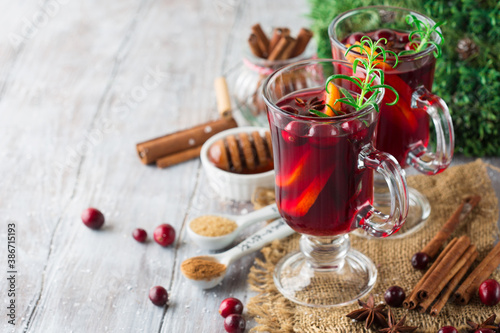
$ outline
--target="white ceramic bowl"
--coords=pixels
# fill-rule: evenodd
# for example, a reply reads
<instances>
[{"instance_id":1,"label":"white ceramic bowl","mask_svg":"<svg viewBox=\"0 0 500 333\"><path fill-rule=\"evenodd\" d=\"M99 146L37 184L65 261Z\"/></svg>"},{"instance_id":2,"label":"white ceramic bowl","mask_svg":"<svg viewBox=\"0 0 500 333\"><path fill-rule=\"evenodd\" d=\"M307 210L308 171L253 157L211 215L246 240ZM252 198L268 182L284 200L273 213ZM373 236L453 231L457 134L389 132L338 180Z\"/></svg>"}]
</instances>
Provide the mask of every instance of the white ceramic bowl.
<instances>
[{"instance_id":1,"label":"white ceramic bowl","mask_svg":"<svg viewBox=\"0 0 500 333\"><path fill-rule=\"evenodd\" d=\"M202 164L207 175L208 181L213 190L219 194L222 198L241 201L247 201L251 200L252 195L256 188L261 187L274 188L274 170L256 174L239 174L228 172L217 167L208 159L208 150L215 142L229 135L233 135L243 132L250 133L254 131L264 132L269 130L263 127L238 127L232 129L226 130L215 135L204 143L201 150L200 156Z\"/></svg>"}]
</instances>

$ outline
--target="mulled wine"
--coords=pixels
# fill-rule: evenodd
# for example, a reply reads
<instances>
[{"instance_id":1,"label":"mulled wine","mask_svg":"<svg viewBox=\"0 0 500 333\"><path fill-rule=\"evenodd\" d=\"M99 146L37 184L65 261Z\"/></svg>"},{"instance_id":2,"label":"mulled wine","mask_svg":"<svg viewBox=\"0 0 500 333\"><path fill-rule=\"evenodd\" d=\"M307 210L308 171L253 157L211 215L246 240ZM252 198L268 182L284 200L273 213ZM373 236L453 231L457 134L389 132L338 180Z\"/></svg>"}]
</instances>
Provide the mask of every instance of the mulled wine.
<instances>
[{"instance_id":1,"label":"mulled wine","mask_svg":"<svg viewBox=\"0 0 500 333\"><path fill-rule=\"evenodd\" d=\"M316 307L328 307L344 305L362 297L370 291L376 280L376 268L366 256L349 248L348 232L360 227L376 237L385 237L397 231L402 225L407 214L408 201L404 173L392 157L373 148L372 143L378 115L376 111L384 95L384 88L375 91L369 86L359 84L360 92L353 88L355 78L339 75L341 66L351 70L349 75L355 76L348 62L329 59L318 59L299 62L286 66L270 75L263 84L263 97L267 106L270 125L275 167L276 199L280 213L289 226L301 234L300 245L301 252L291 253L277 263L274 278L277 289L287 298L302 305ZM391 189L393 208L387 216L377 211L372 207L374 170L384 175ZM383 82L379 76L363 79L376 85ZM362 76L362 70L355 74Z\"/></svg>"},{"instance_id":2,"label":"mulled wine","mask_svg":"<svg viewBox=\"0 0 500 333\"><path fill-rule=\"evenodd\" d=\"M281 148L275 153L276 187L276 198L281 214L292 228L299 233L318 236L329 236L347 233L356 227L355 218L358 212L364 207L371 204L373 193L373 172L357 169L359 150L365 145L370 143L375 127L375 122L366 123L356 118L334 123L324 122L318 116L312 116L311 120L307 122L296 120L287 121L279 117L270 117L273 146ZM308 115L311 105L321 105L325 100L325 89L314 89L294 93L278 101L277 106L293 115ZM350 106L342 105L342 111L348 114L354 111Z\"/></svg>"},{"instance_id":3,"label":"mulled wine","mask_svg":"<svg viewBox=\"0 0 500 333\"><path fill-rule=\"evenodd\" d=\"M394 105L386 105L395 98L391 91L387 91L381 104L375 147L389 153L394 156L402 167L406 167L408 152L420 143L427 148L429 141L429 116L425 109L412 108L412 95L417 88L423 85L428 91L432 89L436 58L430 53L422 58L417 62L408 62L402 61L394 68L387 64L381 63L380 67L384 70L385 78L385 83L395 88L399 94L399 102ZM391 29L380 29L375 31L363 32L355 32L344 38L342 42L346 45L352 45L359 41L363 36L367 36L376 41L383 37L387 40L386 49L398 53L416 47L409 42L409 33ZM333 47L334 58L343 59L343 50Z\"/></svg>"}]
</instances>

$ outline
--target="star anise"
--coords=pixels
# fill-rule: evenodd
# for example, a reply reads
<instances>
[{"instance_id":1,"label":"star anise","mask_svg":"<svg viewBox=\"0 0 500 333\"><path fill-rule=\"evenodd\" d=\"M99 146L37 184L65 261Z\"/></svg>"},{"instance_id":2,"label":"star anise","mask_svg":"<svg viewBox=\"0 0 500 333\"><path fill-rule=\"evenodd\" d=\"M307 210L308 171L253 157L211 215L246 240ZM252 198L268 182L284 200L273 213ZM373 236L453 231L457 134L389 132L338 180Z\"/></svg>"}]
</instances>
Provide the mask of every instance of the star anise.
<instances>
[{"instance_id":1,"label":"star anise","mask_svg":"<svg viewBox=\"0 0 500 333\"><path fill-rule=\"evenodd\" d=\"M391 309L389 309L388 322L388 327L383 329L381 329L377 332L384 333L398 333L411 332L415 331L418 327L405 326L406 316L406 315L396 323L396 319L395 321L394 316L392 313Z\"/></svg>"},{"instance_id":2,"label":"star anise","mask_svg":"<svg viewBox=\"0 0 500 333\"><path fill-rule=\"evenodd\" d=\"M476 323L468 320L467 323L470 328L468 328L468 332L474 332L480 329L488 329L495 330L499 327L495 325L496 315L497 314L493 314L481 324Z\"/></svg>"},{"instance_id":3,"label":"star anise","mask_svg":"<svg viewBox=\"0 0 500 333\"><path fill-rule=\"evenodd\" d=\"M370 295L366 303L358 299L358 304L363 308L350 312L346 317L360 321L365 320L365 328L368 329L374 322L383 327L387 326L386 313L385 309L385 304L380 304L375 306L374 298L373 295Z\"/></svg>"},{"instance_id":4,"label":"star anise","mask_svg":"<svg viewBox=\"0 0 500 333\"><path fill-rule=\"evenodd\" d=\"M311 109L319 111L323 109L325 106L325 102L317 97L315 97L308 101L304 101L303 99L297 97L296 96L295 101L298 106L303 107L306 109Z\"/></svg>"}]
</instances>

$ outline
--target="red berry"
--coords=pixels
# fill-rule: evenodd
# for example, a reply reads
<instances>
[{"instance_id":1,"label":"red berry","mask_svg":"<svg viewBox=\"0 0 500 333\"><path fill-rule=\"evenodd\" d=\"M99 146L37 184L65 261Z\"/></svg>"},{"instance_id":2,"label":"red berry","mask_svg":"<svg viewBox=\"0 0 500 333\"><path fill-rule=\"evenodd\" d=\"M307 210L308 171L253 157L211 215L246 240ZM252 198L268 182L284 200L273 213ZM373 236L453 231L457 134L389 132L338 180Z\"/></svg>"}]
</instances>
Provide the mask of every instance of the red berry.
<instances>
[{"instance_id":1,"label":"red berry","mask_svg":"<svg viewBox=\"0 0 500 333\"><path fill-rule=\"evenodd\" d=\"M285 142L295 145L302 145L308 141L304 138L308 131L308 127L304 124L297 121L291 121L286 125L285 129L281 131L282 136Z\"/></svg>"},{"instance_id":2,"label":"red berry","mask_svg":"<svg viewBox=\"0 0 500 333\"><path fill-rule=\"evenodd\" d=\"M141 243L145 242L145 241L147 237L147 233L144 229L138 228L134 230L132 234L134 239L137 241Z\"/></svg>"},{"instance_id":3,"label":"red berry","mask_svg":"<svg viewBox=\"0 0 500 333\"><path fill-rule=\"evenodd\" d=\"M175 231L173 227L169 224L160 224L154 231L154 240L159 244L165 247L166 246L170 245L174 242L175 238Z\"/></svg>"},{"instance_id":4,"label":"red berry","mask_svg":"<svg viewBox=\"0 0 500 333\"><path fill-rule=\"evenodd\" d=\"M399 35L398 41L401 43L408 43L409 41L409 34L403 33Z\"/></svg>"},{"instance_id":5,"label":"red berry","mask_svg":"<svg viewBox=\"0 0 500 333\"><path fill-rule=\"evenodd\" d=\"M439 329L438 333L458 333L457 329L455 327L451 326L444 326Z\"/></svg>"},{"instance_id":6,"label":"red berry","mask_svg":"<svg viewBox=\"0 0 500 333\"><path fill-rule=\"evenodd\" d=\"M335 126L327 124L316 124L311 127L308 134L309 135L311 144L317 147L321 148L325 148L330 147L336 144L339 140L340 136L339 130Z\"/></svg>"},{"instance_id":7,"label":"red berry","mask_svg":"<svg viewBox=\"0 0 500 333\"><path fill-rule=\"evenodd\" d=\"M228 316L227 316L224 321L224 327L227 333L243 333L246 327L246 322L244 318L241 315L237 314L232 314Z\"/></svg>"},{"instance_id":8,"label":"red berry","mask_svg":"<svg viewBox=\"0 0 500 333\"><path fill-rule=\"evenodd\" d=\"M104 215L97 209L95 208L87 208L82 212L81 217L82 220L85 225L89 228L94 229L96 230L101 228L105 221Z\"/></svg>"},{"instance_id":9,"label":"red berry","mask_svg":"<svg viewBox=\"0 0 500 333\"><path fill-rule=\"evenodd\" d=\"M418 43L414 42L409 42L405 44L405 50L409 51L410 50L417 50L417 49L419 45Z\"/></svg>"},{"instance_id":10,"label":"red berry","mask_svg":"<svg viewBox=\"0 0 500 333\"><path fill-rule=\"evenodd\" d=\"M365 34L360 32L357 32L352 34L347 38L346 43L347 44L351 44L351 45L355 44L355 43L360 41L361 39Z\"/></svg>"},{"instance_id":11,"label":"red berry","mask_svg":"<svg viewBox=\"0 0 500 333\"><path fill-rule=\"evenodd\" d=\"M167 303L168 299L168 294L166 290L166 289L161 286L155 286L150 289L149 293L149 297L153 304L157 305L158 306L163 306Z\"/></svg>"},{"instance_id":12,"label":"red berry","mask_svg":"<svg viewBox=\"0 0 500 333\"><path fill-rule=\"evenodd\" d=\"M401 307L405 298L405 293L403 289L401 287L397 286L393 286L389 288L388 288L386 292L384 294L384 298L387 304L392 307Z\"/></svg>"},{"instance_id":13,"label":"red berry","mask_svg":"<svg viewBox=\"0 0 500 333\"><path fill-rule=\"evenodd\" d=\"M419 253L414 254L411 260L412 265L415 269L424 270L427 266L430 258L429 257L426 253L421 252L417 252Z\"/></svg>"},{"instance_id":14,"label":"red berry","mask_svg":"<svg viewBox=\"0 0 500 333\"><path fill-rule=\"evenodd\" d=\"M489 306L494 306L500 302L500 284L496 280L492 279L488 279L481 283L479 287L479 296L482 303Z\"/></svg>"},{"instance_id":15,"label":"red berry","mask_svg":"<svg viewBox=\"0 0 500 333\"><path fill-rule=\"evenodd\" d=\"M348 134L354 139L358 141L363 141L366 137L368 133L368 129L366 125L361 121L357 119L355 119L350 121L342 123L341 127L344 132Z\"/></svg>"},{"instance_id":16,"label":"red berry","mask_svg":"<svg viewBox=\"0 0 500 333\"><path fill-rule=\"evenodd\" d=\"M386 29L381 29L377 31L376 31L373 36L375 40L380 40L378 39L384 38L389 42L395 39L395 34L392 30Z\"/></svg>"},{"instance_id":17,"label":"red berry","mask_svg":"<svg viewBox=\"0 0 500 333\"><path fill-rule=\"evenodd\" d=\"M228 316L232 314L241 314L243 311L243 305L241 301L235 298L227 298L221 302L219 309L219 313L220 313L222 317L226 318Z\"/></svg>"}]
</instances>

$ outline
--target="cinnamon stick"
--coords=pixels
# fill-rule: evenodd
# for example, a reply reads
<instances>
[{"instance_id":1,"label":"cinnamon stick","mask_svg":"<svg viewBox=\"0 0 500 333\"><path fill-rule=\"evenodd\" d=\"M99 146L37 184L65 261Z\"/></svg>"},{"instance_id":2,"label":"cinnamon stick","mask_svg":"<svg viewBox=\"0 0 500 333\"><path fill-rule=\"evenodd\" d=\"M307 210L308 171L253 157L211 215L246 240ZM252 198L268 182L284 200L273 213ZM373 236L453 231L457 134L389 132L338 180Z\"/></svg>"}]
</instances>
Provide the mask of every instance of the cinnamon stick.
<instances>
[{"instance_id":1,"label":"cinnamon stick","mask_svg":"<svg viewBox=\"0 0 500 333\"><path fill-rule=\"evenodd\" d=\"M249 46L251 51L255 56L260 58L264 58L264 51L262 51L259 45L258 39L256 35L255 34L251 34L248 40Z\"/></svg>"},{"instance_id":2,"label":"cinnamon stick","mask_svg":"<svg viewBox=\"0 0 500 333\"><path fill-rule=\"evenodd\" d=\"M292 38L290 36L286 36L286 37L280 39L276 46L273 50L269 55L267 59L271 61L278 60L288 45L291 41Z\"/></svg>"},{"instance_id":3,"label":"cinnamon stick","mask_svg":"<svg viewBox=\"0 0 500 333\"><path fill-rule=\"evenodd\" d=\"M194 158L199 157L202 145L194 148L189 149L160 158L156 162L157 167L162 168L166 168L189 160Z\"/></svg>"},{"instance_id":4,"label":"cinnamon stick","mask_svg":"<svg viewBox=\"0 0 500 333\"><path fill-rule=\"evenodd\" d=\"M285 60L291 58L292 51L293 51L297 42L295 38L291 37L289 37L288 43L287 45L281 54L278 58L278 60Z\"/></svg>"},{"instance_id":5,"label":"cinnamon stick","mask_svg":"<svg viewBox=\"0 0 500 333\"><path fill-rule=\"evenodd\" d=\"M446 289L437 301L432 307L430 311L430 316L436 317L440 312L446 303L453 292L467 272L473 263L476 259L478 255L477 250L467 261L457 273L449 283Z\"/></svg>"},{"instance_id":6,"label":"cinnamon stick","mask_svg":"<svg viewBox=\"0 0 500 333\"><path fill-rule=\"evenodd\" d=\"M223 118L196 126L192 128L170 134L140 143L135 146L142 163L147 164L152 163L162 157L183 151L184 150L202 145L209 138L215 134L227 129L237 127L237 124L233 118L227 119Z\"/></svg>"},{"instance_id":7,"label":"cinnamon stick","mask_svg":"<svg viewBox=\"0 0 500 333\"><path fill-rule=\"evenodd\" d=\"M219 77L215 79L214 83L216 95L217 107L219 113L221 117L226 118L231 117L232 110L230 97L229 96L229 91L227 85L226 79L223 77Z\"/></svg>"},{"instance_id":8,"label":"cinnamon stick","mask_svg":"<svg viewBox=\"0 0 500 333\"><path fill-rule=\"evenodd\" d=\"M429 293L428 297L424 301L419 304L420 312L425 312L429 308L445 287L448 283L458 272L469 260L475 253L476 257L477 255L476 245L470 245L464 254L460 258L456 263L441 279L437 284L433 291Z\"/></svg>"},{"instance_id":9,"label":"cinnamon stick","mask_svg":"<svg viewBox=\"0 0 500 333\"><path fill-rule=\"evenodd\" d=\"M468 196L464 198L459 206L453 214L449 219L437 233L434 238L420 251L427 254L430 258L434 258L445 241L449 238L461 221L463 221L466 217L479 202L481 200L481 196L478 195Z\"/></svg>"},{"instance_id":10,"label":"cinnamon stick","mask_svg":"<svg viewBox=\"0 0 500 333\"><path fill-rule=\"evenodd\" d=\"M251 27L253 34L254 34L258 37L257 38L260 48L263 52L264 53L264 57L268 54L269 50L269 40L265 33L263 31L260 25L258 23Z\"/></svg>"},{"instance_id":11,"label":"cinnamon stick","mask_svg":"<svg viewBox=\"0 0 500 333\"><path fill-rule=\"evenodd\" d=\"M470 237L463 235L465 236L460 237L454 245L447 254L443 257L441 261L420 287L417 292L417 299L421 302L428 298L430 293L436 288L438 284L448 273L468 248L470 244Z\"/></svg>"},{"instance_id":12,"label":"cinnamon stick","mask_svg":"<svg viewBox=\"0 0 500 333\"><path fill-rule=\"evenodd\" d=\"M455 293L455 298L457 303L463 305L468 304L473 295L477 292L480 284L489 277L494 270L500 265L500 241L488 254L474 270L466 279L458 289Z\"/></svg>"},{"instance_id":13,"label":"cinnamon stick","mask_svg":"<svg viewBox=\"0 0 500 333\"><path fill-rule=\"evenodd\" d=\"M312 31L309 31L311 30L305 28L301 28L297 37L297 42L295 47L292 53L291 52L291 57L295 57L303 53L313 35Z\"/></svg>"},{"instance_id":14,"label":"cinnamon stick","mask_svg":"<svg viewBox=\"0 0 500 333\"><path fill-rule=\"evenodd\" d=\"M422 277L417 284L413 289L411 294L403 301L403 306L408 309L414 309L417 307L418 303L417 293L420 287L429 276L440 263L444 256L446 256L450 250L455 244L457 242L457 238L453 238L450 242L444 249L424 275Z\"/></svg>"},{"instance_id":15,"label":"cinnamon stick","mask_svg":"<svg viewBox=\"0 0 500 333\"><path fill-rule=\"evenodd\" d=\"M288 36L289 36L290 32L291 31L287 28L274 28L273 31L269 46L269 52L270 54L281 38Z\"/></svg>"}]
</instances>

